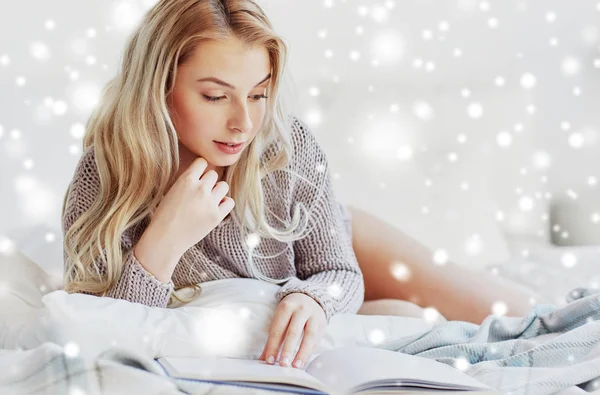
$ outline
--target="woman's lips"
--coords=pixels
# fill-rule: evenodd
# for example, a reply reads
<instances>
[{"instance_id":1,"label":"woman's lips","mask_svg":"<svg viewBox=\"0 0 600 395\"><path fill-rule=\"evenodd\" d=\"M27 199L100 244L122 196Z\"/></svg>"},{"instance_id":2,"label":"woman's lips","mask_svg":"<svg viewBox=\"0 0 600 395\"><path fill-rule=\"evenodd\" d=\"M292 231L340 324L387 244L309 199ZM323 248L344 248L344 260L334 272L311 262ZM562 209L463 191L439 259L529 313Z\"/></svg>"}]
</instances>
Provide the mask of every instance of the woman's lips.
<instances>
[{"instance_id":1,"label":"woman's lips","mask_svg":"<svg viewBox=\"0 0 600 395\"><path fill-rule=\"evenodd\" d=\"M236 145L232 146L227 145L227 143L219 142L220 141L216 141L214 142L218 145L217 146L222 152L230 154L234 154L240 152L244 144L245 143L240 143Z\"/></svg>"},{"instance_id":2,"label":"woman's lips","mask_svg":"<svg viewBox=\"0 0 600 395\"><path fill-rule=\"evenodd\" d=\"M218 142L226 144L230 144L235 145L243 144L245 142L233 142L219 141L215 141Z\"/></svg>"}]
</instances>

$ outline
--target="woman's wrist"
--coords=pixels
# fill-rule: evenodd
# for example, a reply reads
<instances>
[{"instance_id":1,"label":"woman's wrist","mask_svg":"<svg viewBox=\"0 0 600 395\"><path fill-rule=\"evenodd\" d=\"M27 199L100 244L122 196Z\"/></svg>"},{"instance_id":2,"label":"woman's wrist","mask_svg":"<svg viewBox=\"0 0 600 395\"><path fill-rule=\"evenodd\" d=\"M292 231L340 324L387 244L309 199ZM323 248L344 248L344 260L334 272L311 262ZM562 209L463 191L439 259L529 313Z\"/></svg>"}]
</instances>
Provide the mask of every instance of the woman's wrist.
<instances>
[{"instance_id":1,"label":"woman's wrist","mask_svg":"<svg viewBox=\"0 0 600 395\"><path fill-rule=\"evenodd\" d=\"M159 229L150 225L146 229L135 246L133 252L136 258L143 267L161 282L169 282L176 266L183 253L176 243L170 241L165 233Z\"/></svg>"}]
</instances>

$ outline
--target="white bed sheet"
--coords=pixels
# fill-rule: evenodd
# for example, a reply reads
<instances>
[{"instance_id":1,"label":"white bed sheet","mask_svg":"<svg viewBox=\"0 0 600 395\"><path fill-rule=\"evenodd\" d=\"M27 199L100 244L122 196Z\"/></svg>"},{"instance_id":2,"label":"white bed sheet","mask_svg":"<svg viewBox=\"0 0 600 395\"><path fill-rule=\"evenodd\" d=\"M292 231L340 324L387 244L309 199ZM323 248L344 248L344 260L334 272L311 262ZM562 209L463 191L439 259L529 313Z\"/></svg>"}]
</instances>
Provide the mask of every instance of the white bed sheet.
<instances>
[{"instance_id":1,"label":"white bed sheet","mask_svg":"<svg viewBox=\"0 0 600 395\"><path fill-rule=\"evenodd\" d=\"M7 257L0 257L0 278L13 285L4 289L0 302L0 348L17 348L34 349L48 341L63 347L77 345L82 356L93 358L104 350L117 344L154 358L163 355L192 356L197 353L225 356L256 358L262 350L273 305L273 285L247 279L224 280L203 284L203 294L192 303L169 312L163 312L140 305L135 316L131 316L130 303L114 299L93 297L85 295L69 295L61 291L58 279L50 276L23 255L15 254L8 262ZM497 274L511 279L563 304L565 294L575 286L593 285L598 272L597 259L600 255L597 249L549 248L530 252L527 257L515 257L496 267ZM402 342L408 342L431 328L432 324L425 320L403 317L386 317L342 315L334 317L320 350L352 344L364 345L372 342L370 334L375 330L383 330L383 338L395 339L388 344L379 344L383 348L397 349ZM148 322L158 336L148 335L147 341L131 328L141 321ZM107 328L101 316L121 317L122 326ZM589 393L576 386L559 393L565 395ZM210 345L206 342L195 343L190 347L189 339L195 336L211 340ZM576 263L572 266L564 264L566 254L574 254ZM238 320L233 329L224 330L223 323L232 319ZM213 341L216 334L226 339L237 338L237 343ZM16 351L0 350L0 356L18 355ZM90 302L95 303L96 310L89 311ZM248 310L253 319L244 321L243 317L248 317ZM235 335L242 328L238 333L249 333L247 337ZM8 281L7 275L13 276L13 282ZM10 328L6 323L10 316ZM571 256L565 261L573 262ZM184 330L186 326L195 330Z\"/></svg>"}]
</instances>

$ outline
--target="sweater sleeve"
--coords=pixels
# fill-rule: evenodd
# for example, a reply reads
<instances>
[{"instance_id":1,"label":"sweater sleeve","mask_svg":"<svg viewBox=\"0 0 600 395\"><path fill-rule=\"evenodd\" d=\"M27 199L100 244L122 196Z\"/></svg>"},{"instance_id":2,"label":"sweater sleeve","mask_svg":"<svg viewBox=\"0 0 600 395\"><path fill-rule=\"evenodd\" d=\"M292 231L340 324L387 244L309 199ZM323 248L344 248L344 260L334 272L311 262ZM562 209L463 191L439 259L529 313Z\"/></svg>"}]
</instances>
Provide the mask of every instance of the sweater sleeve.
<instances>
[{"instance_id":1,"label":"sweater sleeve","mask_svg":"<svg viewBox=\"0 0 600 395\"><path fill-rule=\"evenodd\" d=\"M110 287L105 296L158 307L166 307L174 288L172 281L165 283L158 280L142 266L133 253L134 227L129 227L121 236L121 247L123 254L122 272L118 281ZM84 154L77 165L70 185L70 189L62 219L63 236L67 231L82 214L91 207L99 191L100 181L95 161L93 147L90 147ZM106 268L100 255L94 260L97 271L103 278L106 274ZM67 254L64 250L65 275L67 268ZM81 293L92 294L82 289ZM105 249L101 253L105 255Z\"/></svg>"},{"instance_id":2,"label":"sweater sleeve","mask_svg":"<svg viewBox=\"0 0 600 395\"><path fill-rule=\"evenodd\" d=\"M352 245L351 236L346 230L343 217L336 199L326 156L316 139L303 122L296 118L293 123L295 151L295 171L301 172L303 180L299 181L294 188L292 205L302 202L310 213L309 227L311 231L303 238L293 242L296 269L297 275L282 286L278 293L278 302L291 293L299 292L309 295L323 307L328 322L333 315L340 313L357 313L364 300L364 281Z\"/></svg>"}]
</instances>

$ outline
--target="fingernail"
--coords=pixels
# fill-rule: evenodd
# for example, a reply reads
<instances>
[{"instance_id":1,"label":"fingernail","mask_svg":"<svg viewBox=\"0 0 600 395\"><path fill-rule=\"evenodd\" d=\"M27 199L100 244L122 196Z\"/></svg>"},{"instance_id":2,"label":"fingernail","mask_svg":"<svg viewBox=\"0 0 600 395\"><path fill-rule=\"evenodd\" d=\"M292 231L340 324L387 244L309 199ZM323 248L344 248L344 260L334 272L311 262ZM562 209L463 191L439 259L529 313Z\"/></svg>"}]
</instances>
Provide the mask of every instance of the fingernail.
<instances>
[{"instance_id":1,"label":"fingernail","mask_svg":"<svg viewBox=\"0 0 600 395\"><path fill-rule=\"evenodd\" d=\"M274 356L270 356L267 358L267 362L270 364L273 364L275 360Z\"/></svg>"},{"instance_id":2,"label":"fingernail","mask_svg":"<svg viewBox=\"0 0 600 395\"><path fill-rule=\"evenodd\" d=\"M297 360L294 364L296 368L301 368L302 366L302 362L301 360Z\"/></svg>"},{"instance_id":3,"label":"fingernail","mask_svg":"<svg viewBox=\"0 0 600 395\"><path fill-rule=\"evenodd\" d=\"M287 365L286 366L289 364L289 359L286 357L285 356L282 360L283 365Z\"/></svg>"}]
</instances>

